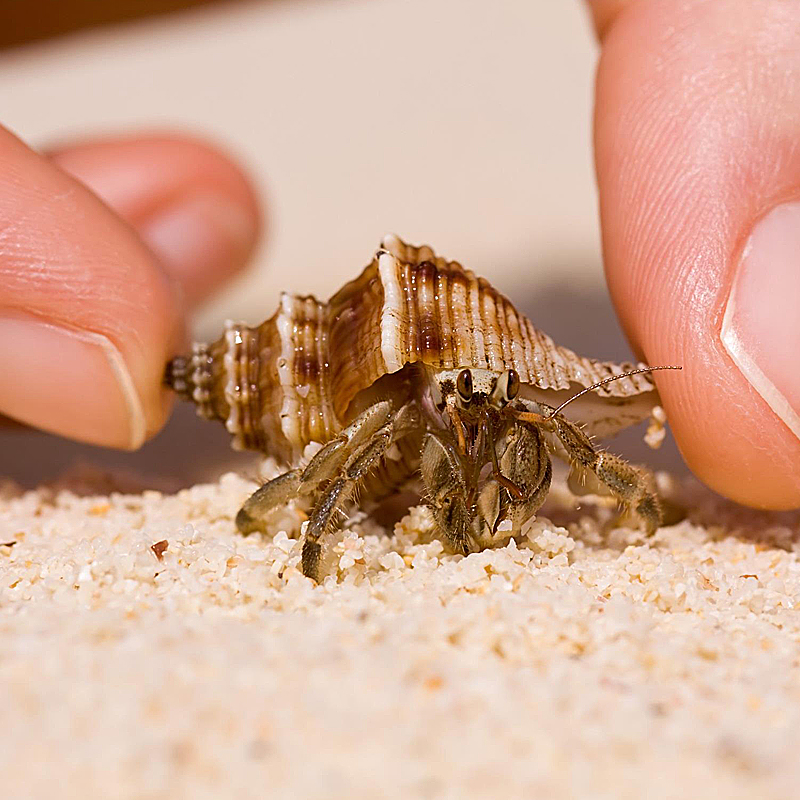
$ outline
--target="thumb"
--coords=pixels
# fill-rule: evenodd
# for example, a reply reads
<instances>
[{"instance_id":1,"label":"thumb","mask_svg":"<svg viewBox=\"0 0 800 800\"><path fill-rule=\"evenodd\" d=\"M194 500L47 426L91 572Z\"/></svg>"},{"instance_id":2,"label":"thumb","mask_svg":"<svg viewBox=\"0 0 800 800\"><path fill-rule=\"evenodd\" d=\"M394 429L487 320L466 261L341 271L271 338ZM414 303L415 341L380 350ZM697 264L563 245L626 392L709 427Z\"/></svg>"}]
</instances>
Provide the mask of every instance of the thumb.
<instances>
[{"instance_id":1,"label":"thumb","mask_svg":"<svg viewBox=\"0 0 800 800\"><path fill-rule=\"evenodd\" d=\"M595 140L605 259L610 289L626 330L649 364L682 364L683 372L655 375L679 447L692 470L713 489L740 502L764 508L800 507L800 4L771 0L751 4L730 0L655 0L651 2L595 0L592 6L604 44L597 80Z\"/></svg>"}]
</instances>

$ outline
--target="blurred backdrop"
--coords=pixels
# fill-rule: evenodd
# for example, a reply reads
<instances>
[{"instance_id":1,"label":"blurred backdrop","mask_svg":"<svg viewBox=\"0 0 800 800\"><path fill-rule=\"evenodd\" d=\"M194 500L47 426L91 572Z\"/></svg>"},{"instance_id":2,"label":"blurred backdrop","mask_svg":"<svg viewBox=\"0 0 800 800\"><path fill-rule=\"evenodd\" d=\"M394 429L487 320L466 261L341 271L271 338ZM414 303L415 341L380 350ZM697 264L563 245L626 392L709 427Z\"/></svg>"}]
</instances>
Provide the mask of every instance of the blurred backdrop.
<instances>
[{"instance_id":1,"label":"blurred backdrop","mask_svg":"<svg viewBox=\"0 0 800 800\"><path fill-rule=\"evenodd\" d=\"M205 308L196 321L197 336L216 338L226 316L256 323L273 313L281 289L328 296L368 262L382 234L391 231L414 243L424 242L489 279L556 340L593 357L620 359L630 357L603 282L591 144L592 83L597 51L586 12L578 0L494 0L413 0L209 2L198 0L65 0L44 6L13 1L0 4L0 121L34 147L91 134L165 128L190 131L211 138L238 158L254 175L269 216L269 234L249 273ZM141 484L172 489L235 465L249 470L252 459L230 453L224 429L195 420L191 409L181 408L161 435L136 454L112 453L28 431L1 433L2 471L29 485L51 479L76 460L136 473ZM677 468L681 462L671 439L656 455L640 444L640 434L626 434L613 448L655 466Z\"/></svg>"}]
</instances>

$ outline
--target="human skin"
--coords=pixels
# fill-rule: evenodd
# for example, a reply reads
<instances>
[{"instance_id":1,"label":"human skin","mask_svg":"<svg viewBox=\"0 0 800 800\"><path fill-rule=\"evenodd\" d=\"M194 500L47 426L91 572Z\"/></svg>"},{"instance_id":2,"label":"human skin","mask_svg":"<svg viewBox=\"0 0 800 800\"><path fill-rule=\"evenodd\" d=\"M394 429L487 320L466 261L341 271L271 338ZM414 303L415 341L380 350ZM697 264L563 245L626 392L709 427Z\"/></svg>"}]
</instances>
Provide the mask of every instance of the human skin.
<instances>
[{"instance_id":1,"label":"human skin","mask_svg":"<svg viewBox=\"0 0 800 800\"><path fill-rule=\"evenodd\" d=\"M633 347L651 364L682 364L682 373L655 374L677 443L691 469L712 488L740 502L766 508L800 507L800 376L795 368L800 350L800 93L800 5L792 0L588 0L602 46L595 107L595 146L606 272L611 294ZM0 352L0 413L65 436L108 446L135 448L162 426L172 402L161 387L163 364L182 342L185 313L245 264L259 234L259 209L246 175L214 147L182 136L157 135L76 143L41 156L6 131L0 130L0 339L5 345Z\"/></svg>"},{"instance_id":2,"label":"human skin","mask_svg":"<svg viewBox=\"0 0 800 800\"><path fill-rule=\"evenodd\" d=\"M6 130L0 129L0 342L0 375L0 413L23 423L93 444L135 449L163 426L173 401L162 385L164 363L185 344L185 314L245 265L259 235L261 216L253 188L240 169L216 148L186 136L161 134L93 140L58 148L46 154L36 153Z\"/></svg>"},{"instance_id":3,"label":"human skin","mask_svg":"<svg viewBox=\"0 0 800 800\"><path fill-rule=\"evenodd\" d=\"M606 274L610 291L629 339L650 364L682 364L682 373L655 374L674 436L690 468L713 489L743 503L768 508L791 508L800 506L800 202L800 4L783 0L595 0L590 4L603 48L596 83L595 144Z\"/></svg>"}]
</instances>

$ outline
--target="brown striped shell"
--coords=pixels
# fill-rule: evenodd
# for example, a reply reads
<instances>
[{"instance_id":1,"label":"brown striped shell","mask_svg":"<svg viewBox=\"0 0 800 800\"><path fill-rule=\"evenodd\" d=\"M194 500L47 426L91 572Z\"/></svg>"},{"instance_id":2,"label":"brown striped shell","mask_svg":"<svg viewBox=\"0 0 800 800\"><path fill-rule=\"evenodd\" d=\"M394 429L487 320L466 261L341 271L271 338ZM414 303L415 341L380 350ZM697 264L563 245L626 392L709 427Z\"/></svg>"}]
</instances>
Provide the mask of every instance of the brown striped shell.
<instances>
[{"instance_id":1,"label":"brown striped shell","mask_svg":"<svg viewBox=\"0 0 800 800\"><path fill-rule=\"evenodd\" d=\"M429 246L414 247L389 234L365 270L324 303L311 296L282 295L277 313L256 328L229 322L222 338L211 344L196 344L191 357L174 359L167 368L167 382L181 395L197 404L199 415L224 421L237 447L258 450L292 463L309 443L329 441L350 421L353 401L380 379L420 362L434 369L481 368L499 371L514 368L530 396L546 398L557 392L576 391L634 366L584 358L556 344L515 309L511 302L488 283L460 265L437 256ZM644 418L657 400L650 375L640 374L612 382L595 391L594 401L603 399L611 429ZM622 422L613 422L627 405L636 406Z\"/></svg>"}]
</instances>

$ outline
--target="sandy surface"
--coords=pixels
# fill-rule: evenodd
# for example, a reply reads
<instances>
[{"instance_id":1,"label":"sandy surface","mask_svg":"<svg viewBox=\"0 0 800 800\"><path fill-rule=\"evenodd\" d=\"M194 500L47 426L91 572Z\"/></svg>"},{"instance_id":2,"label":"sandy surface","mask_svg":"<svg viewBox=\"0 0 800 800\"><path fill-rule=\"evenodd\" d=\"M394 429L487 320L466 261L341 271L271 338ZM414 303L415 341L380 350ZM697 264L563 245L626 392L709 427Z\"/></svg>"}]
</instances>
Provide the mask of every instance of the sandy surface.
<instances>
[{"instance_id":1,"label":"sandy surface","mask_svg":"<svg viewBox=\"0 0 800 800\"><path fill-rule=\"evenodd\" d=\"M800 779L800 648L799 515L763 515L731 507L698 488L661 485L689 502L689 519L660 531L649 543L629 529L606 530L611 511L586 505L578 511L558 486L546 512L518 542L466 558L444 554L422 509L412 509L388 536L369 519L354 523L330 551L328 578L317 588L298 572L299 544L293 537L300 515L287 511L276 520L273 538L235 535L232 517L255 484L234 474L178 493L92 494L106 479L92 474L68 478L59 486L24 492L6 483L0 493L0 764L4 797L114 798L241 797L342 798L542 798L795 797Z\"/></svg>"}]
</instances>

